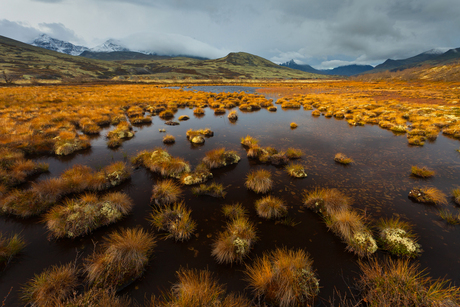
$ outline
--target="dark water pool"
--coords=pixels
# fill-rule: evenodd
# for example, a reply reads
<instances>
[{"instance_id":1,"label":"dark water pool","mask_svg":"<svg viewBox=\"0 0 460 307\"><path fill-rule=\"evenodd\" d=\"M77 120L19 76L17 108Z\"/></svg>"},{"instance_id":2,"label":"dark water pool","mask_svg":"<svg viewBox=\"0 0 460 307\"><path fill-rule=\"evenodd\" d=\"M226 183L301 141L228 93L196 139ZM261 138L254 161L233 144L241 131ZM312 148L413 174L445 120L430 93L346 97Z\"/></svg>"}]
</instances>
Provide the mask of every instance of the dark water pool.
<instances>
[{"instance_id":1,"label":"dark water pool","mask_svg":"<svg viewBox=\"0 0 460 307\"><path fill-rule=\"evenodd\" d=\"M211 256L211 244L227 221L221 213L222 204L241 202L250 212L250 219L256 224L259 240L246 263L251 263L253 258L277 247L302 248L311 253L321 286L320 297L326 299L332 295L334 288L345 290L358 275L357 257L345 251L345 245L327 229L320 217L301 206L302 192L316 187L337 188L354 199L353 206L365 210L372 219L397 215L412 223L424 251L419 259L422 268L428 268L432 277L447 277L460 286L460 227L447 226L437 215L436 207L412 202L407 196L410 189L416 186L432 185L447 194L460 184L460 154L454 150L459 147L459 142L440 135L437 140L422 147L409 146L405 136L397 136L376 126L350 127L345 120L311 117L311 111L278 109L275 114L264 110L248 113L239 112L239 120L234 124L230 123L225 115L216 117L207 107L205 117L196 118L191 109L180 109L175 116L189 115L191 119L173 127L164 125L164 121L155 116L151 125L135 128L137 135L115 151L107 148L104 136L110 128L106 128L99 137L92 139L92 149L65 158L43 157L35 160L50 163L50 173L42 175L36 180L58 175L75 164L85 164L97 169L119 160L129 161L138 151L159 146L166 147L171 154L188 160L194 168L208 151L223 146L237 151L243 159L237 164L213 171L215 181L227 187L227 198L193 197L190 187L184 187L184 199L198 225L196 235L189 242L179 243L169 240L160 240L144 276L122 291L140 302L152 295L168 289L176 281L175 272L181 267L212 270L229 291L247 291L243 273L244 265L218 265ZM152 186L160 177L142 168L133 171L131 180L117 188L129 194L136 203L132 214L120 222L98 230L88 236L74 240L66 239L49 242L44 226L38 218L24 220L0 216L0 229L4 232L21 232L28 244L24 251L0 276L0 301L13 288L7 300L7 306L20 306L19 296L21 286L42 270L54 264L64 264L76 259L79 263L92 252L95 245L107 233L118 228L140 226L153 232L147 220L151 208L149 204ZM300 224L290 227L258 218L254 209L254 203L260 196L244 188L245 176L251 170L260 168L271 170L275 182L272 194L282 198L289 204L289 215ZM260 164L247 158L245 149L240 145L240 138L248 134L257 138L262 146L272 146L280 150L293 147L302 149L305 154L300 160L307 169L308 177L304 179L291 179L282 168ZM189 129L212 128L215 137L208 138L203 146L193 147L186 139L185 132ZM424 165L436 171L435 177L427 180L415 179L409 176L411 165ZM332 161L336 152L341 152L357 161L353 166L345 167ZM164 128L177 139L174 145L164 146L158 128ZM458 210L452 200L445 208ZM294 121L299 127L292 131L288 125Z\"/></svg>"}]
</instances>

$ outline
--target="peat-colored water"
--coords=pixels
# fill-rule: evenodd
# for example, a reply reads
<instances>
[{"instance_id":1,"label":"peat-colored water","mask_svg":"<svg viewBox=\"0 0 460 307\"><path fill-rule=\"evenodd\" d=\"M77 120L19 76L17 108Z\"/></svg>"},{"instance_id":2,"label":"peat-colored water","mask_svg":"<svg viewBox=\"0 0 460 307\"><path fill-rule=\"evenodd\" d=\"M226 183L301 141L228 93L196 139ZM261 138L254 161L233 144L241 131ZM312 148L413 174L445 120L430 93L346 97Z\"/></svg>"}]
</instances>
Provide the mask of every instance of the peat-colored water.
<instances>
[{"instance_id":1,"label":"peat-colored water","mask_svg":"<svg viewBox=\"0 0 460 307\"><path fill-rule=\"evenodd\" d=\"M422 268L428 268L432 278L447 277L460 286L460 226L449 226L437 216L437 207L413 202L407 196L410 189L419 186L433 186L448 194L460 184L460 154L454 150L459 147L459 142L440 135L436 141L427 143L422 147L408 146L405 135L397 136L376 126L350 127L345 120L311 116L311 111L297 110L283 110L278 106L278 111L273 113L263 110L247 113L239 111L239 120L234 124L229 122L226 115L215 116L208 107L204 117L195 117L191 108L179 109L175 116L190 115L190 120L181 122L179 126L168 126L156 115L151 125L136 128L137 134L117 150L107 149L105 135L112 127L106 128L99 137L92 139L92 148L68 157L41 157L33 160L50 163L50 172L39 176L36 180L57 176L75 164L85 164L97 169L116 161L127 161L140 150L166 147L170 154L181 157L189 161L194 168L208 151L223 146L237 151L242 158L238 164L213 170L214 180L226 186L227 194L225 200L206 196L194 197L190 187L184 187L183 198L198 226L196 234L191 240L181 243L160 239L145 274L122 291L142 303L144 299L169 289L176 280L175 272L181 267L212 270L229 291L245 291L250 296L244 277L244 265L218 265L211 255L211 244L227 223L221 211L222 205L240 202L249 210L251 219L256 225L259 239L246 263L250 264L254 258L278 247L301 248L311 253L321 286L320 297L326 299L332 295L334 288L344 291L358 275L357 257L345 251L346 245L330 232L318 215L302 207L302 192L317 187L336 188L352 198L354 207L365 211L371 220L396 215L412 223L424 251L418 259ZM104 236L116 228L141 226L154 232L147 221L151 208L149 204L152 186L161 177L142 168L133 171L132 178L117 189L128 193L135 203L132 214L116 224L97 230L90 235L76 239L48 240L46 230L39 218L23 220L4 216L0 217L0 228L3 233L20 232L28 243L23 253L0 274L0 301L12 290L6 301L6 306L20 306L20 287L35 275L53 264L64 264L75 260L80 264ZM254 202L262 196L244 188L245 176L251 170L260 168L271 171L275 183L271 194L282 198L289 206L289 214L298 224L293 228L259 218L254 210ZM247 158L245 149L240 145L240 138L248 134L258 139L261 146L272 146L280 150L290 147L303 149L305 155L299 160L306 168L309 177L302 179L290 178L283 168L261 164ZM188 143L185 132L189 129L212 128L215 137L207 138L203 146L195 147ZM425 166L436 171L436 175L426 181L409 176L411 165ZM333 158L338 151L353 158L357 163L346 167L334 162ZM170 146L163 145L160 127L176 137L176 143ZM457 211L456 206L451 199L446 208ZM299 128L290 130L290 122L296 122Z\"/></svg>"}]
</instances>

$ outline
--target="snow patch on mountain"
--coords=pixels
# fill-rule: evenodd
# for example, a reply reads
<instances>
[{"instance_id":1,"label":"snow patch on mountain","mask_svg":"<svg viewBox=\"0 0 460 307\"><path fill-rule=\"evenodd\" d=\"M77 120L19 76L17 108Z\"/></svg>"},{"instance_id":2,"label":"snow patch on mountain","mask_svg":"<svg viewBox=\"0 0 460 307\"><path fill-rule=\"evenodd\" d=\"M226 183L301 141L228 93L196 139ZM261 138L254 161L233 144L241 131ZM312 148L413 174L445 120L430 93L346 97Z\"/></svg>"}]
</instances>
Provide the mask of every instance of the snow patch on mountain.
<instances>
[{"instance_id":1,"label":"snow patch on mountain","mask_svg":"<svg viewBox=\"0 0 460 307\"><path fill-rule=\"evenodd\" d=\"M75 45L69 42L64 41L57 39L51 37L46 34L42 34L32 42L31 45L62 53L71 55L76 56L89 49L87 47Z\"/></svg>"},{"instance_id":2,"label":"snow patch on mountain","mask_svg":"<svg viewBox=\"0 0 460 307\"><path fill-rule=\"evenodd\" d=\"M108 40L102 44L95 47L89 49L89 51L94 52L117 52L121 51L125 52L127 51L131 51L130 49L126 48L122 42L118 40L114 39L110 39Z\"/></svg>"},{"instance_id":3,"label":"snow patch on mountain","mask_svg":"<svg viewBox=\"0 0 460 307\"><path fill-rule=\"evenodd\" d=\"M451 48L447 48L440 47L436 48L435 48L422 53L423 54L428 54L439 55L444 53L448 51Z\"/></svg>"}]
</instances>

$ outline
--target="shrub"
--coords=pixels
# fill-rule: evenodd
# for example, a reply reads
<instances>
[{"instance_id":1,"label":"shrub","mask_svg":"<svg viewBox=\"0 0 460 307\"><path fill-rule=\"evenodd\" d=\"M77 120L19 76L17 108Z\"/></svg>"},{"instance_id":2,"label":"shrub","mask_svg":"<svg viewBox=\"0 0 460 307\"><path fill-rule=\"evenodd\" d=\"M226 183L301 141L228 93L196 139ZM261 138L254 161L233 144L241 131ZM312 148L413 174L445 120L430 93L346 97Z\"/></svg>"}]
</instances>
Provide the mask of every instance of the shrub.
<instances>
[{"instance_id":1,"label":"shrub","mask_svg":"<svg viewBox=\"0 0 460 307\"><path fill-rule=\"evenodd\" d=\"M218 263L225 263L242 262L243 258L247 256L252 248L253 245L256 240L256 233L254 225L245 218L243 217L231 220L228 224L226 231L220 233L217 239L214 241L212 253Z\"/></svg>"},{"instance_id":2,"label":"shrub","mask_svg":"<svg viewBox=\"0 0 460 307\"><path fill-rule=\"evenodd\" d=\"M419 244L418 245L414 238L415 237L411 230L411 227L409 223L399 220L399 218L392 218L390 219L380 219L378 223L377 227L379 231L379 241L382 246L382 248L394 255L401 256L414 257L418 256L421 252L421 248Z\"/></svg>"},{"instance_id":3,"label":"shrub","mask_svg":"<svg viewBox=\"0 0 460 307\"><path fill-rule=\"evenodd\" d=\"M416 188L412 189L409 193L409 197L414 198L417 202L428 203L433 203L437 205L440 204L448 204L447 199L445 194L439 190L433 187L425 187L421 188Z\"/></svg>"},{"instance_id":4,"label":"shrub","mask_svg":"<svg viewBox=\"0 0 460 307\"><path fill-rule=\"evenodd\" d=\"M239 162L241 158L238 155L235 151L231 150L226 151L224 147L216 149L207 152L205 157L203 158L202 163L208 167L210 169L222 167L228 165L234 164Z\"/></svg>"},{"instance_id":5,"label":"shrub","mask_svg":"<svg viewBox=\"0 0 460 307\"><path fill-rule=\"evenodd\" d=\"M256 171L251 171L247 176L246 180L245 185L248 189L252 190L257 193L266 193L272 188L273 182L271 178L271 174L268 170L260 169Z\"/></svg>"},{"instance_id":6,"label":"shrub","mask_svg":"<svg viewBox=\"0 0 460 307\"><path fill-rule=\"evenodd\" d=\"M270 195L260 199L255 202L255 207L258 215L263 218L270 219L274 219L282 217L287 214L287 207L283 201L279 198Z\"/></svg>"},{"instance_id":7,"label":"shrub","mask_svg":"<svg viewBox=\"0 0 460 307\"><path fill-rule=\"evenodd\" d=\"M182 201L181 203L177 203L171 206L160 207L154 210L150 217L151 224L159 230L164 231L168 233L164 238L173 238L177 241L184 241L189 239L192 235L196 228L196 223L192 220L190 215L191 211L185 207L185 205Z\"/></svg>"},{"instance_id":8,"label":"shrub","mask_svg":"<svg viewBox=\"0 0 460 307\"><path fill-rule=\"evenodd\" d=\"M71 297L79 283L77 275L78 271L74 264L69 264L61 266L53 266L50 268L37 275L23 287L21 299L32 306L44 307L53 306L62 306L63 303Z\"/></svg>"},{"instance_id":9,"label":"shrub","mask_svg":"<svg viewBox=\"0 0 460 307\"><path fill-rule=\"evenodd\" d=\"M95 194L86 194L82 196L77 200L73 199L65 201L63 205L57 206L53 208L45 215L43 219L52 237L59 238L66 237L73 238L87 234L98 228L115 222L119 220L125 215L129 214L133 206L133 203L129 196L120 192L112 192L100 198Z\"/></svg>"},{"instance_id":10,"label":"shrub","mask_svg":"<svg viewBox=\"0 0 460 307\"><path fill-rule=\"evenodd\" d=\"M418 264L409 262L409 260L405 259L392 260L391 258L386 258L382 261L376 259L370 259L367 263L359 262L359 266L361 271L361 275L357 282L357 286L361 292L362 300L366 302L371 306L393 306L397 307L414 306L453 306L459 303L460 299L460 288L451 286L447 280L441 279L434 280L428 276L424 270L420 270Z\"/></svg>"},{"instance_id":11,"label":"shrub","mask_svg":"<svg viewBox=\"0 0 460 307\"><path fill-rule=\"evenodd\" d=\"M287 307L292 306L312 305L315 298L319 291L319 281L312 267L313 262L309 255L301 249L297 250L288 250L284 248L275 250L270 253L266 253L261 257L256 258L253 264L246 266L246 274L249 285L256 297L265 299L270 305Z\"/></svg>"},{"instance_id":12,"label":"shrub","mask_svg":"<svg viewBox=\"0 0 460 307\"><path fill-rule=\"evenodd\" d=\"M156 244L156 242L153 236L141 229L124 229L110 233L105 239L102 245L102 251L93 253L90 257L86 259L85 270L89 284L99 288L106 288L113 287L117 289L121 288L128 283L141 276L146 266Z\"/></svg>"},{"instance_id":13,"label":"shrub","mask_svg":"<svg viewBox=\"0 0 460 307\"><path fill-rule=\"evenodd\" d=\"M431 177L434 176L435 172L431 170L424 166L420 168L421 167L416 166L412 166L411 169L411 174L418 177L425 178Z\"/></svg>"}]
</instances>

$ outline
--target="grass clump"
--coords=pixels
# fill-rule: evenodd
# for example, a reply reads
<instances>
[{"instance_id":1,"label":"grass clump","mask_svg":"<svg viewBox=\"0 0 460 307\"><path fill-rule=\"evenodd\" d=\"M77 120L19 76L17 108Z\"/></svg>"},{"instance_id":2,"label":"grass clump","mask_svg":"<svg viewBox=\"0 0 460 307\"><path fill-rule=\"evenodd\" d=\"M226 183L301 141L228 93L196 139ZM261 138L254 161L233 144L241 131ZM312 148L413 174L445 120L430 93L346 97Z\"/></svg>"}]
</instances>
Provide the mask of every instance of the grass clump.
<instances>
[{"instance_id":1,"label":"grass clump","mask_svg":"<svg viewBox=\"0 0 460 307\"><path fill-rule=\"evenodd\" d=\"M458 189L453 189L452 191L452 195L454 199L455 203L460 205L460 188L456 188Z\"/></svg>"},{"instance_id":2,"label":"grass clump","mask_svg":"<svg viewBox=\"0 0 460 307\"><path fill-rule=\"evenodd\" d=\"M129 214L133 206L133 203L129 196L120 192L113 192L100 197L95 194L89 193L82 196L78 199L72 199L65 201L63 205L54 207L44 216L43 220L54 238L62 238L64 237L73 238L87 234L100 227L114 223L119 220L125 215Z\"/></svg>"},{"instance_id":3,"label":"grass clump","mask_svg":"<svg viewBox=\"0 0 460 307\"><path fill-rule=\"evenodd\" d=\"M5 162L7 161L0 162L0 183L11 187L26 182L27 178L31 176L46 172L47 172L50 166L46 163L36 163L31 160L25 159L22 157L18 157L18 159L11 161Z\"/></svg>"},{"instance_id":4,"label":"grass clump","mask_svg":"<svg viewBox=\"0 0 460 307\"><path fill-rule=\"evenodd\" d=\"M53 150L56 155L69 155L77 151L85 149L91 147L89 140L86 136L80 136L76 133L67 131L61 131L55 139Z\"/></svg>"},{"instance_id":5,"label":"grass clump","mask_svg":"<svg viewBox=\"0 0 460 307\"><path fill-rule=\"evenodd\" d=\"M397 307L414 306L456 306L460 301L460 288L449 285L449 280L439 279L434 280L428 276L424 270L420 270L418 264L409 262L409 260L405 259L392 260L391 258L387 258L381 261L377 259L370 259L368 263L360 262L359 265L361 271L361 275L356 284L361 292L362 300L366 302L371 306L393 306Z\"/></svg>"},{"instance_id":6,"label":"grass clump","mask_svg":"<svg viewBox=\"0 0 460 307\"><path fill-rule=\"evenodd\" d=\"M227 229L219 234L218 238L214 241L212 253L218 263L225 263L230 264L236 262L242 262L243 258L247 256L252 248L256 240L256 231L254 225L249 220L244 217L240 217L230 221L227 225Z\"/></svg>"},{"instance_id":7,"label":"grass clump","mask_svg":"<svg viewBox=\"0 0 460 307\"><path fill-rule=\"evenodd\" d=\"M173 238L177 241L184 241L190 239L196 228L196 223L192 219L190 215L192 211L185 207L185 205L182 201L181 203L177 203L171 206L160 207L156 209L151 213L150 218L151 224L159 230L168 232L164 239Z\"/></svg>"},{"instance_id":8,"label":"grass clump","mask_svg":"<svg viewBox=\"0 0 460 307\"><path fill-rule=\"evenodd\" d=\"M205 114L205 110L202 108L198 107L194 109L193 112L195 115L203 115Z\"/></svg>"},{"instance_id":9,"label":"grass clump","mask_svg":"<svg viewBox=\"0 0 460 307\"><path fill-rule=\"evenodd\" d=\"M257 193L266 193L272 188L273 182L271 178L271 174L270 171L262 169L258 169L260 170L252 171L247 175L245 185L248 189L252 190Z\"/></svg>"},{"instance_id":10,"label":"grass clump","mask_svg":"<svg viewBox=\"0 0 460 307\"><path fill-rule=\"evenodd\" d=\"M246 266L246 274L249 285L256 297L264 299L269 305L286 307L291 306L302 306L307 305L312 306L315 298L319 292L319 281L312 267L313 261L309 255L301 249L295 250L279 249L279 248L269 253L265 253L262 257L257 257L253 264Z\"/></svg>"},{"instance_id":11,"label":"grass clump","mask_svg":"<svg viewBox=\"0 0 460 307\"><path fill-rule=\"evenodd\" d=\"M213 177L213 175L205 164L201 163L196 166L196 167L194 171L190 173L186 173L181 176L180 181L181 183L185 185L189 185L200 184L206 182L208 179Z\"/></svg>"},{"instance_id":12,"label":"grass clump","mask_svg":"<svg viewBox=\"0 0 460 307\"><path fill-rule=\"evenodd\" d=\"M286 172L292 177L298 178L302 178L307 177L307 173L306 173L304 168L303 165L302 165L298 163L291 163L285 167Z\"/></svg>"},{"instance_id":13,"label":"grass clump","mask_svg":"<svg viewBox=\"0 0 460 307\"><path fill-rule=\"evenodd\" d=\"M354 160L348 157L341 153L337 153L334 158L334 162L335 161L341 164L346 165L353 163L354 163Z\"/></svg>"},{"instance_id":14,"label":"grass clump","mask_svg":"<svg viewBox=\"0 0 460 307\"><path fill-rule=\"evenodd\" d=\"M152 151L142 151L136 156L131 160L134 165L141 165L147 168L153 172L159 173L163 176L167 177L171 177L179 179L184 173L190 173L190 165L184 160L180 158L171 156L166 150L159 148Z\"/></svg>"},{"instance_id":15,"label":"grass clump","mask_svg":"<svg viewBox=\"0 0 460 307\"><path fill-rule=\"evenodd\" d=\"M236 121L238 119L238 115L237 111L233 110L235 111L231 111L228 116L228 119L231 121Z\"/></svg>"},{"instance_id":16,"label":"grass clump","mask_svg":"<svg viewBox=\"0 0 460 307\"><path fill-rule=\"evenodd\" d=\"M277 197L269 195L260 199L255 202L255 208L257 212L258 216L267 219L275 219L280 218L287 215L287 207L283 200Z\"/></svg>"},{"instance_id":17,"label":"grass clump","mask_svg":"<svg viewBox=\"0 0 460 307\"><path fill-rule=\"evenodd\" d=\"M163 138L163 143L166 144L171 144L175 143L175 137L172 135L167 134L167 136L166 134Z\"/></svg>"},{"instance_id":18,"label":"grass clump","mask_svg":"<svg viewBox=\"0 0 460 307\"><path fill-rule=\"evenodd\" d=\"M337 212L343 210L348 210L350 207L350 199L345 195L336 189L328 189L316 188L312 191L304 191L303 204L308 208L312 210L325 216L329 216L333 215Z\"/></svg>"},{"instance_id":19,"label":"grass clump","mask_svg":"<svg viewBox=\"0 0 460 307\"><path fill-rule=\"evenodd\" d=\"M39 307L62 306L64 302L70 299L79 284L77 274L78 276L78 270L73 263L60 266L53 266L50 268L37 275L23 287L21 299L28 304Z\"/></svg>"},{"instance_id":20,"label":"grass clump","mask_svg":"<svg viewBox=\"0 0 460 307\"><path fill-rule=\"evenodd\" d=\"M248 214L247 210L243 207L241 203L238 203L230 205L224 205L222 208L223 215L232 220L240 218L246 218Z\"/></svg>"},{"instance_id":21,"label":"grass clump","mask_svg":"<svg viewBox=\"0 0 460 307\"><path fill-rule=\"evenodd\" d=\"M377 227L378 229L379 241L383 249L388 251L393 255L400 256L404 256L408 257L413 258L417 257L421 252L421 246L416 242L414 234L412 233L410 224L406 222L399 220L399 218L392 218L390 219L381 219L378 223Z\"/></svg>"},{"instance_id":22,"label":"grass clump","mask_svg":"<svg viewBox=\"0 0 460 307\"><path fill-rule=\"evenodd\" d=\"M185 121L190 119L190 117L186 115L183 115L179 116L178 120L181 121Z\"/></svg>"},{"instance_id":23,"label":"grass clump","mask_svg":"<svg viewBox=\"0 0 460 307\"><path fill-rule=\"evenodd\" d=\"M421 167L416 166L412 166L411 169L411 174L414 176L424 178L428 178L434 176L435 172L431 170L430 170L426 167L425 166Z\"/></svg>"},{"instance_id":24,"label":"grass clump","mask_svg":"<svg viewBox=\"0 0 460 307\"><path fill-rule=\"evenodd\" d=\"M460 224L460 212L459 212L456 214L451 213L450 211L445 209L440 209L442 210L439 210L438 214L443 220L452 225L455 225Z\"/></svg>"},{"instance_id":25,"label":"grass clump","mask_svg":"<svg viewBox=\"0 0 460 307\"><path fill-rule=\"evenodd\" d=\"M298 127L297 123L293 122L291 123L290 124L290 128L293 129L297 128Z\"/></svg>"},{"instance_id":26,"label":"grass clump","mask_svg":"<svg viewBox=\"0 0 460 307\"><path fill-rule=\"evenodd\" d=\"M248 300L242 296L233 294L231 293L227 295L223 286L219 284L212 274L212 273L207 270L192 270L181 268L177 271L178 282L172 286L170 293L164 294L162 300L153 297L149 306L154 307L179 307L200 306L229 307L247 307L252 306Z\"/></svg>"},{"instance_id":27,"label":"grass clump","mask_svg":"<svg viewBox=\"0 0 460 307\"><path fill-rule=\"evenodd\" d=\"M242 145L247 147L251 147L258 144L259 141L256 139L248 135L245 137L241 138L241 143Z\"/></svg>"},{"instance_id":28,"label":"grass clump","mask_svg":"<svg viewBox=\"0 0 460 307\"><path fill-rule=\"evenodd\" d=\"M102 245L102 250L98 252L94 252L90 257L86 259L85 270L89 284L99 288L108 288L112 287L116 289L120 288L141 276L146 266L156 244L155 238L140 228L128 229L113 232L106 237Z\"/></svg>"},{"instance_id":29,"label":"grass clump","mask_svg":"<svg viewBox=\"0 0 460 307\"><path fill-rule=\"evenodd\" d=\"M285 153L288 158L291 159L296 159L300 158L303 154L302 150L300 149L292 148L288 148Z\"/></svg>"},{"instance_id":30,"label":"grass clump","mask_svg":"<svg viewBox=\"0 0 460 307\"><path fill-rule=\"evenodd\" d=\"M116 296L116 292L112 289L106 289L90 288L89 290L82 294L73 297L73 298L66 302L64 306L69 307L87 307L98 306L123 307L132 306L130 299L125 296L120 297Z\"/></svg>"},{"instance_id":31,"label":"grass clump","mask_svg":"<svg viewBox=\"0 0 460 307\"><path fill-rule=\"evenodd\" d=\"M160 205L164 205L171 204L178 201L179 198L182 193L180 186L176 184L173 180L169 179L157 182L153 187L152 192L151 202L155 202L155 204Z\"/></svg>"},{"instance_id":32,"label":"grass clump","mask_svg":"<svg viewBox=\"0 0 460 307\"><path fill-rule=\"evenodd\" d=\"M225 196L227 192L225 192L225 189L222 184L218 184L214 182L208 185L204 184L200 184L200 186L192 188L192 193L197 196L202 195L208 195L208 196L225 198Z\"/></svg>"},{"instance_id":33,"label":"grass clump","mask_svg":"<svg viewBox=\"0 0 460 307\"><path fill-rule=\"evenodd\" d=\"M26 245L25 241L22 238L19 234L15 234L11 236L4 236L0 231L0 267L6 266L13 258L15 256L21 252Z\"/></svg>"},{"instance_id":34,"label":"grass clump","mask_svg":"<svg viewBox=\"0 0 460 307\"><path fill-rule=\"evenodd\" d=\"M89 189L99 191L105 190L115 186L119 185L131 177L131 172L125 162L119 161L120 162L115 162L105 167L93 175L90 181L90 185ZM92 176L89 173L88 176Z\"/></svg>"},{"instance_id":35,"label":"grass clump","mask_svg":"<svg viewBox=\"0 0 460 307\"><path fill-rule=\"evenodd\" d=\"M208 152L207 152L205 157L203 158L202 163L208 167L210 169L222 167L228 165L234 164L239 162L241 158L240 157L235 151L231 150L226 150L222 146L222 148L215 149Z\"/></svg>"},{"instance_id":36,"label":"grass clump","mask_svg":"<svg viewBox=\"0 0 460 307\"><path fill-rule=\"evenodd\" d=\"M412 189L409 193L409 197L414 199L418 202L425 203L432 203L437 205L442 204L446 204L448 203L446 195L442 192L436 188L432 187L424 187L422 188L416 188Z\"/></svg>"}]
</instances>

